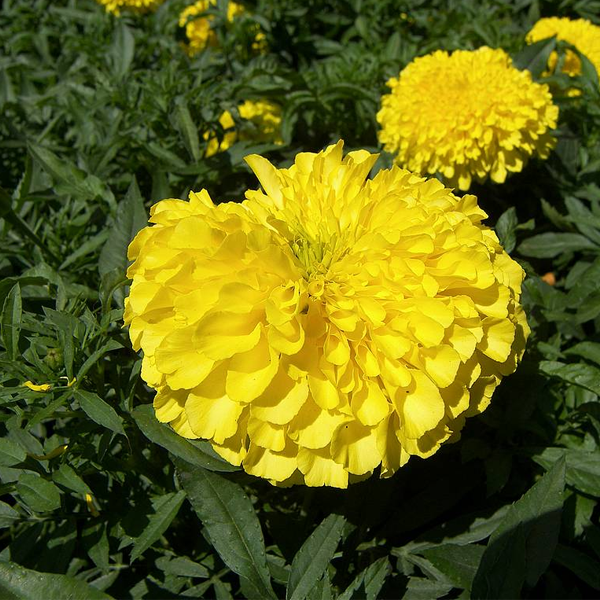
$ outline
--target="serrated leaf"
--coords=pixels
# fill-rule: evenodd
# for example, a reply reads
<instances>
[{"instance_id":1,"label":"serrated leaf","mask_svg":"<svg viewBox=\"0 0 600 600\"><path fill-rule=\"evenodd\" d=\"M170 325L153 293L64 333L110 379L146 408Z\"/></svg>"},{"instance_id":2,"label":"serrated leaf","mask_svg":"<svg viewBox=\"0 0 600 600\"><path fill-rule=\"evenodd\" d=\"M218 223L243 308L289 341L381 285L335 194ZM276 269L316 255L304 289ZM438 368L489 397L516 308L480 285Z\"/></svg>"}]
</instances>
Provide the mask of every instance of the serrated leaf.
<instances>
[{"instance_id":1,"label":"serrated leaf","mask_svg":"<svg viewBox=\"0 0 600 600\"><path fill-rule=\"evenodd\" d=\"M556 47L556 37L553 37L541 40L531 44L527 44L522 50L513 57L513 63L518 69L523 70L528 69L534 77L538 77L547 69L549 56Z\"/></svg>"},{"instance_id":2,"label":"serrated leaf","mask_svg":"<svg viewBox=\"0 0 600 600\"><path fill-rule=\"evenodd\" d=\"M503 519L508 509L507 505L502 507L488 516L463 515L433 528L407 544L401 549L392 549L392 555L401 556L407 552L415 552L429 548L435 547L440 544L465 545L480 541L490 536Z\"/></svg>"},{"instance_id":3,"label":"serrated leaf","mask_svg":"<svg viewBox=\"0 0 600 600\"><path fill-rule=\"evenodd\" d=\"M22 310L22 300L21 295L20 286L17 282L12 288L4 301L1 318L1 333L2 341L8 355L12 360L16 360L19 353L19 342L21 326Z\"/></svg>"},{"instance_id":4,"label":"serrated leaf","mask_svg":"<svg viewBox=\"0 0 600 600\"><path fill-rule=\"evenodd\" d=\"M186 557L181 556L173 558L163 556L156 560L156 566L165 573L171 574L182 577L208 578L210 575L209 571L203 566Z\"/></svg>"},{"instance_id":5,"label":"serrated leaf","mask_svg":"<svg viewBox=\"0 0 600 600\"><path fill-rule=\"evenodd\" d=\"M518 247L518 251L521 255L536 258L552 258L566 252L585 251L600 251L600 247L582 235L573 233L544 233L529 238L523 241Z\"/></svg>"},{"instance_id":6,"label":"serrated leaf","mask_svg":"<svg viewBox=\"0 0 600 600\"><path fill-rule=\"evenodd\" d=\"M600 453L597 451L590 451L575 449L548 447L538 452L532 453L532 459L547 470L550 470L556 462L564 458L566 461L566 480L568 484L587 494L600 497Z\"/></svg>"},{"instance_id":7,"label":"serrated leaf","mask_svg":"<svg viewBox=\"0 0 600 600\"><path fill-rule=\"evenodd\" d=\"M134 539L131 560L132 563L140 556L155 542L159 539L168 528L177 514L185 498L185 492L180 490L179 492L167 494L153 501L154 514L150 516L148 524L143 531L140 536Z\"/></svg>"},{"instance_id":8,"label":"serrated leaf","mask_svg":"<svg viewBox=\"0 0 600 600\"><path fill-rule=\"evenodd\" d=\"M76 390L74 394L84 412L96 423L118 434L125 435L122 419L110 405L94 393L81 390Z\"/></svg>"},{"instance_id":9,"label":"serrated leaf","mask_svg":"<svg viewBox=\"0 0 600 600\"><path fill-rule=\"evenodd\" d=\"M177 435L168 425L158 422L151 405L140 405L133 410L132 415L143 434L151 441L163 447L175 456L184 460L189 463L212 471L227 472L237 471L238 468L226 462L214 452L207 441L193 442Z\"/></svg>"},{"instance_id":10,"label":"serrated leaf","mask_svg":"<svg viewBox=\"0 0 600 600\"><path fill-rule=\"evenodd\" d=\"M0 438L0 465L9 467L23 462L26 458L26 452L17 444L11 440L6 438Z\"/></svg>"},{"instance_id":11,"label":"serrated leaf","mask_svg":"<svg viewBox=\"0 0 600 600\"><path fill-rule=\"evenodd\" d=\"M60 600L82 598L89 600L110 600L110 596L80 580L65 575L44 573L24 568L12 562L0 562L0 597L6 600Z\"/></svg>"},{"instance_id":12,"label":"serrated leaf","mask_svg":"<svg viewBox=\"0 0 600 600\"><path fill-rule=\"evenodd\" d=\"M367 600L376 600L385 582L386 578L391 571L391 567L387 557L382 557L374 562L357 575L350 585L346 589L338 598L338 600L350 600L356 598L364 598Z\"/></svg>"},{"instance_id":13,"label":"serrated leaf","mask_svg":"<svg viewBox=\"0 0 600 600\"><path fill-rule=\"evenodd\" d=\"M88 555L97 567L106 571L109 567L109 546L106 523L100 522L92 522L92 524L87 526L83 531L81 542Z\"/></svg>"},{"instance_id":14,"label":"serrated leaf","mask_svg":"<svg viewBox=\"0 0 600 600\"><path fill-rule=\"evenodd\" d=\"M6 503L0 500L0 528L6 528L12 526L14 522L20 519L21 517L18 511Z\"/></svg>"},{"instance_id":15,"label":"serrated leaf","mask_svg":"<svg viewBox=\"0 0 600 600\"><path fill-rule=\"evenodd\" d=\"M119 78L125 76L130 69L135 53L135 39L129 27L120 18L114 30L114 40L110 51L115 75Z\"/></svg>"},{"instance_id":16,"label":"serrated leaf","mask_svg":"<svg viewBox=\"0 0 600 600\"><path fill-rule=\"evenodd\" d=\"M211 541L224 563L241 578L243 587L254 597L276 599L270 580L263 535L260 527L260 523L250 500L239 485L228 480L221 476L181 461L177 461L180 480L193 508L207 530Z\"/></svg>"},{"instance_id":17,"label":"serrated leaf","mask_svg":"<svg viewBox=\"0 0 600 600\"><path fill-rule=\"evenodd\" d=\"M124 346L118 341L110 338L108 341L90 355L82 365L77 374L77 380L81 381L95 363L99 361L104 355L112 351L120 349Z\"/></svg>"},{"instance_id":18,"label":"serrated leaf","mask_svg":"<svg viewBox=\"0 0 600 600\"><path fill-rule=\"evenodd\" d=\"M292 561L291 570L286 592L286 600L303 600L307 596L326 570L335 552L341 537L346 518L339 515L328 515L306 540Z\"/></svg>"},{"instance_id":19,"label":"serrated leaf","mask_svg":"<svg viewBox=\"0 0 600 600\"><path fill-rule=\"evenodd\" d=\"M183 99L179 98L176 104L175 113L175 118L177 126L182 136L185 146L194 162L199 162L202 156L200 150L198 132L198 128L194 123L187 105Z\"/></svg>"},{"instance_id":20,"label":"serrated leaf","mask_svg":"<svg viewBox=\"0 0 600 600\"><path fill-rule=\"evenodd\" d=\"M541 361L539 365L540 371L546 374L557 378L568 383L582 387L600 395L600 369L584 363L568 364L562 363L558 361Z\"/></svg>"},{"instance_id":21,"label":"serrated leaf","mask_svg":"<svg viewBox=\"0 0 600 600\"><path fill-rule=\"evenodd\" d=\"M406 592L402 598L402 600L436 600L447 595L452 588L451 585L443 582L439 582L428 579L416 577L410 577L407 586Z\"/></svg>"},{"instance_id":22,"label":"serrated leaf","mask_svg":"<svg viewBox=\"0 0 600 600\"><path fill-rule=\"evenodd\" d=\"M518 223L515 207L511 207L502 214L497 221L495 229L501 245L507 253L511 253L516 244L516 230Z\"/></svg>"},{"instance_id":23,"label":"serrated leaf","mask_svg":"<svg viewBox=\"0 0 600 600\"><path fill-rule=\"evenodd\" d=\"M72 193L86 199L90 197L89 191L85 183L85 173L76 167L69 161L59 157L53 152L41 146L29 144L28 148L31 155L44 169L49 174L57 181L66 184Z\"/></svg>"},{"instance_id":24,"label":"serrated leaf","mask_svg":"<svg viewBox=\"0 0 600 600\"><path fill-rule=\"evenodd\" d=\"M524 582L533 587L550 562L558 540L565 479L565 460L561 459L556 462L551 470L547 473L511 507L503 520L490 538L473 581L472 598L510 598L519 597Z\"/></svg>"},{"instance_id":25,"label":"serrated leaf","mask_svg":"<svg viewBox=\"0 0 600 600\"><path fill-rule=\"evenodd\" d=\"M83 257L94 252L107 241L109 233L104 230L94 236L89 238L70 255L62 263L59 267L62 271Z\"/></svg>"},{"instance_id":26,"label":"serrated leaf","mask_svg":"<svg viewBox=\"0 0 600 600\"><path fill-rule=\"evenodd\" d=\"M568 569L593 589L600 590L600 572L598 568L598 561L593 559L577 549L568 547L559 543L554 556L554 560L559 564Z\"/></svg>"},{"instance_id":27,"label":"serrated leaf","mask_svg":"<svg viewBox=\"0 0 600 600\"><path fill-rule=\"evenodd\" d=\"M99 260L98 267L101 277L116 268L124 275L128 265L127 248L135 236L147 223L147 215L137 181L134 177L123 200L119 203L114 223L110 231L109 236L101 252Z\"/></svg>"},{"instance_id":28,"label":"serrated leaf","mask_svg":"<svg viewBox=\"0 0 600 600\"><path fill-rule=\"evenodd\" d=\"M73 468L66 464L61 464L57 470L53 472L52 477L53 481L58 484L77 493L84 494L92 494L91 490L79 475L75 471Z\"/></svg>"},{"instance_id":29,"label":"serrated leaf","mask_svg":"<svg viewBox=\"0 0 600 600\"><path fill-rule=\"evenodd\" d=\"M600 344L592 342L580 342L564 351L564 354L580 356L594 362L600 366Z\"/></svg>"},{"instance_id":30,"label":"serrated leaf","mask_svg":"<svg viewBox=\"0 0 600 600\"><path fill-rule=\"evenodd\" d=\"M30 508L36 512L50 512L60 507L61 503L61 498L59 490L53 483L44 479L38 475L33 473L24 473L19 478L16 485L16 490L22 499Z\"/></svg>"},{"instance_id":31,"label":"serrated leaf","mask_svg":"<svg viewBox=\"0 0 600 600\"><path fill-rule=\"evenodd\" d=\"M423 551L422 555L426 558L440 571L457 587L467 590L471 589L472 584L483 554L485 550L484 546L473 544L461 546L449 544L447 545L442 545Z\"/></svg>"}]
</instances>

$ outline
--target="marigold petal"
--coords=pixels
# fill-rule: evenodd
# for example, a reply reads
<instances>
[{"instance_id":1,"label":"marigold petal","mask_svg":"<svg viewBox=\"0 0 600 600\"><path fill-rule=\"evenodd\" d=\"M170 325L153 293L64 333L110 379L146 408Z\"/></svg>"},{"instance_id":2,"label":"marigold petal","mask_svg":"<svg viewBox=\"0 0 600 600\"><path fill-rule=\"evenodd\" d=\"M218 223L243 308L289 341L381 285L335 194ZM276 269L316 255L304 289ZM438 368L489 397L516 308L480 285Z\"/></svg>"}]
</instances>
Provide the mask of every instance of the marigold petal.
<instances>
[{"instance_id":1,"label":"marigold petal","mask_svg":"<svg viewBox=\"0 0 600 600\"><path fill-rule=\"evenodd\" d=\"M344 466L350 474L362 475L371 472L381 461L381 455L377 447L376 433L374 429L366 427L357 422L353 421L340 426L336 431L331 443L331 453L334 461Z\"/></svg>"},{"instance_id":2,"label":"marigold petal","mask_svg":"<svg viewBox=\"0 0 600 600\"><path fill-rule=\"evenodd\" d=\"M279 356L269 345L267 340L263 334L261 340L252 350L235 355L230 361L226 381L226 389L228 396L239 402L249 402L257 398L263 393L278 371L279 365Z\"/></svg>"},{"instance_id":3,"label":"marigold petal","mask_svg":"<svg viewBox=\"0 0 600 600\"><path fill-rule=\"evenodd\" d=\"M325 485L345 489L348 485L348 474L343 465L336 462L331 458L328 448L320 449L316 449L300 448L298 454L298 467L304 475L304 480L307 486L312 487L319 487Z\"/></svg>"}]
</instances>

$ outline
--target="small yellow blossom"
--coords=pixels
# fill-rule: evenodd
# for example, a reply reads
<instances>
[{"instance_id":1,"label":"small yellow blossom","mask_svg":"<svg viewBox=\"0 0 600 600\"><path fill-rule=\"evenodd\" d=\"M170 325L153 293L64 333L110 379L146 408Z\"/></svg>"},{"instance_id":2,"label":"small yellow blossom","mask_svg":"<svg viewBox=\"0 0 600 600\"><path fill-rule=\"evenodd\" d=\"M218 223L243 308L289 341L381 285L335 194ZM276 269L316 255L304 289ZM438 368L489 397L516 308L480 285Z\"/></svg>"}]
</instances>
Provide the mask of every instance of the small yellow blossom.
<instances>
[{"instance_id":1,"label":"small yellow blossom","mask_svg":"<svg viewBox=\"0 0 600 600\"><path fill-rule=\"evenodd\" d=\"M87 507L89 511L94 517L98 517L100 513L99 512L94 503L94 499L92 495L90 493L86 493L85 496Z\"/></svg>"},{"instance_id":2,"label":"small yellow blossom","mask_svg":"<svg viewBox=\"0 0 600 600\"><path fill-rule=\"evenodd\" d=\"M533 43L554 36L558 39L569 43L574 46L591 61L600 75L600 27L584 19L573 20L566 18L551 17L538 20L527 36L527 43ZM581 74L581 59L572 51L567 49L562 71L570 76L575 76ZM554 72L558 59L557 52L551 52L548 61L549 72ZM569 95L574 96L580 94L580 90L570 89Z\"/></svg>"},{"instance_id":3,"label":"small yellow blossom","mask_svg":"<svg viewBox=\"0 0 600 600\"><path fill-rule=\"evenodd\" d=\"M283 143L280 132L281 124L281 109L277 104L264 100L255 101L247 100L237 107L241 119L249 123L239 133L232 129L236 126L230 111L224 111L219 118L219 122L224 131L224 135L220 143L215 135L208 132L204 133L203 138L208 141L205 156L209 157L219 152L225 151L238 140L252 140L258 142L269 142L279 145Z\"/></svg>"},{"instance_id":4,"label":"small yellow blossom","mask_svg":"<svg viewBox=\"0 0 600 600\"><path fill-rule=\"evenodd\" d=\"M37 460L49 460L56 457L61 455L67 450L68 446L67 444L62 444L64 445L60 445L53 450L48 453L43 455L39 455L31 453L28 453L29 456Z\"/></svg>"},{"instance_id":5,"label":"small yellow blossom","mask_svg":"<svg viewBox=\"0 0 600 600\"><path fill-rule=\"evenodd\" d=\"M184 27L188 41L187 51L190 56L194 55L208 47L215 47L218 43L218 38L211 26L214 18L213 15L199 16L206 12L209 8L216 6L216 0L199 0L185 9L181 13L179 19L179 26ZM231 0L229 0L227 11L227 22L232 23L235 18L242 15L246 12L244 6ZM255 51L262 52L266 49L265 33L258 31L257 25L257 32L252 46Z\"/></svg>"},{"instance_id":6,"label":"small yellow blossom","mask_svg":"<svg viewBox=\"0 0 600 600\"><path fill-rule=\"evenodd\" d=\"M441 174L449 185L468 191L473 179L483 181L489 176L496 183L504 182L508 172L520 172L530 157L546 158L556 143L550 131L557 126L558 108L554 106L547 86L534 83L529 72L516 70L506 52L483 47L475 51L436 52L414 60L397 77L387 81L392 93L382 96L382 107L376 117L381 126L379 137L386 150L394 154L399 165L419 174Z\"/></svg>"},{"instance_id":7,"label":"small yellow blossom","mask_svg":"<svg viewBox=\"0 0 600 600\"><path fill-rule=\"evenodd\" d=\"M166 0L96 0L104 6L107 12L110 12L119 17L121 10L126 10L137 13L145 13L154 10Z\"/></svg>"},{"instance_id":8,"label":"small yellow blossom","mask_svg":"<svg viewBox=\"0 0 600 600\"><path fill-rule=\"evenodd\" d=\"M154 403L157 418L186 438L207 438L219 456L274 484L346 487L353 477L366 477L379 467L382 478L390 476L413 456L429 457L447 440L456 439L467 417L483 412L502 377L515 371L529 331L519 300L524 272L502 249L494 232L480 223L486 216L472 194L459 198L435 179L427 180L395 166L367 179L378 156L360 149L343 157L342 141L319 153L299 153L290 169L278 169L257 154L245 158L262 185L262 190L246 192L245 202L214 204L206 190L190 194L189 201L166 199L151 208L151 226L140 231L129 247L131 287L124 315L135 350L143 350L142 378L157 391Z\"/></svg>"},{"instance_id":9,"label":"small yellow blossom","mask_svg":"<svg viewBox=\"0 0 600 600\"><path fill-rule=\"evenodd\" d=\"M33 391L38 392L46 392L51 390L52 389L52 385L48 383L44 384L34 384L34 383L30 381L26 381L23 385Z\"/></svg>"}]
</instances>

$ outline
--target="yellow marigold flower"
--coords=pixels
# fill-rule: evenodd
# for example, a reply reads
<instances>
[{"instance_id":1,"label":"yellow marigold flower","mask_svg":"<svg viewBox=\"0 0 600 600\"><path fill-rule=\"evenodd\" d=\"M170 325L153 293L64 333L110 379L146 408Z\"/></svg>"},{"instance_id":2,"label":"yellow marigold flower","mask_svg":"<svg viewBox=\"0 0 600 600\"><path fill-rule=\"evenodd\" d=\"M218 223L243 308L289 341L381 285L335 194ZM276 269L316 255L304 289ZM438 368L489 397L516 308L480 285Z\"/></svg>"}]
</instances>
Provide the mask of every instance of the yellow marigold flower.
<instances>
[{"instance_id":1,"label":"yellow marigold flower","mask_svg":"<svg viewBox=\"0 0 600 600\"><path fill-rule=\"evenodd\" d=\"M527 35L527 43L533 43L554 36L558 39L569 43L574 46L591 61L595 68L600 74L600 28L587 20L552 17L540 19ZM581 74L581 62L578 56L571 50L567 50L562 71L569 75L573 76ZM558 59L556 52L552 52L548 61L549 70L554 71ZM570 95L578 94L579 90L573 90Z\"/></svg>"},{"instance_id":2,"label":"yellow marigold flower","mask_svg":"<svg viewBox=\"0 0 600 600\"><path fill-rule=\"evenodd\" d=\"M107 12L111 12L118 17L123 9L133 12L140 13L145 13L154 10L166 0L96 0L104 6Z\"/></svg>"},{"instance_id":3,"label":"yellow marigold flower","mask_svg":"<svg viewBox=\"0 0 600 600\"><path fill-rule=\"evenodd\" d=\"M207 157L226 150L238 140L252 140L258 142L271 142L279 145L283 143L280 130L281 126L281 109L277 104L264 100L255 101L247 100L237 107L241 118L248 122L248 126L240 132L233 130L235 123L230 111L224 111L219 118L219 122L225 133L220 143L215 135L205 131L203 138L208 141L206 152Z\"/></svg>"},{"instance_id":4,"label":"yellow marigold flower","mask_svg":"<svg viewBox=\"0 0 600 600\"><path fill-rule=\"evenodd\" d=\"M486 216L471 194L460 199L435 179L427 180L396 167L366 179L378 156L361 150L342 156L342 142L319 153L300 153L290 169L277 169L257 154L246 158L265 191L247 191L245 202L214 205L206 190L190 194L189 201L166 199L151 208L151 224L137 235L129 247L131 289L124 313L134 348L143 350L142 378L158 392L154 402L157 418L186 438L206 438L221 457L275 484L346 487L350 476L366 476L379 467L382 478L391 475L412 456L428 457L462 428L466 417L483 412L502 377L513 372L524 349L529 329L519 301L523 271L502 249L494 232L480 223Z\"/></svg>"},{"instance_id":5,"label":"yellow marigold flower","mask_svg":"<svg viewBox=\"0 0 600 600\"><path fill-rule=\"evenodd\" d=\"M376 117L382 127L378 135L386 150L394 154L399 165L421 174L441 174L451 186L468 191L473 178L483 182L488 176L496 183L504 182L508 172L520 172L529 158L535 155L545 159L556 142L550 132L557 124L558 108L554 106L547 86L533 83L529 71L520 71L513 67L510 57L503 50L484 47L474 51L436 52L414 60L397 77L387 81L392 93L382 96L382 107Z\"/></svg>"},{"instance_id":6,"label":"yellow marigold flower","mask_svg":"<svg viewBox=\"0 0 600 600\"><path fill-rule=\"evenodd\" d=\"M186 35L189 41L187 48L188 54L194 55L208 47L213 47L218 44L218 40L217 36L211 27L211 23L214 17L211 15L197 17L205 12L211 7L216 6L216 0L199 0L185 9L180 13L179 24L180 27L185 27ZM227 12L227 20L229 24L237 17L246 12L244 6L233 1L229 0ZM255 51L262 52L266 49L265 34L258 31L252 46Z\"/></svg>"},{"instance_id":7,"label":"yellow marigold flower","mask_svg":"<svg viewBox=\"0 0 600 600\"><path fill-rule=\"evenodd\" d=\"M46 392L51 390L52 389L52 385L47 383L48 384L35 384L31 381L27 381L23 383L23 386L28 388L33 391L40 392Z\"/></svg>"}]
</instances>

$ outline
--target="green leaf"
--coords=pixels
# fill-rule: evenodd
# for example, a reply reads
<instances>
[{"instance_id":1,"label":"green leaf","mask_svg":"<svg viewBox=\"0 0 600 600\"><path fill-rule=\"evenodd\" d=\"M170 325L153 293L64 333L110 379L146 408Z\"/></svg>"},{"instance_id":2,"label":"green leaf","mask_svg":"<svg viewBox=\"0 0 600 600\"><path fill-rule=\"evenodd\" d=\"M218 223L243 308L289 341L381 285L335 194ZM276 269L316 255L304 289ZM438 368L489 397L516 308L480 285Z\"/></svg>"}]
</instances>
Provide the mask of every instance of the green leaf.
<instances>
[{"instance_id":1,"label":"green leaf","mask_svg":"<svg viewBox=\"0 0 600 600\"><path fill-rule=\"evenodd\" d=\"M598 568L598 561L588 556L579 550L559 544L556 549L554 557L554 561L568 569L593 589L600 590L600 572Z\"/></svg>"},{"instance_id":2,"label":"green leaf","mask_svg":"<svg viewBox=\"0 0 600 600\"><path fill-rule=\"evenodd\" d=\"M72 193L86 199L90 197L89 191L85 184L85 173L76 167L69 161L59 157L51 151L41 146L39 146L29 143L28 148L31 155L44 169L49 174L57 181L66 184Z\"/></svg>"},{"instance_id":3,"label":"green leaf","mask_svg":"<svg viewBox=\"0 0 600 600\"><path fill-rule=\"evenodd\" d=\"M433 600L441 598L447 595L452 588L452 586L446 583L418 577L410 577L407 587L406 593L403 598L407 600Z\"/></svg>"},{"instance_id":4,"label":"green leaf","mask_svg":"<svg viewBox=\"0 0 600 600\"><path fill-rule=\"evenodd\" d=\"M364 598L367 600L376 600L378 597L387 577L391 571L391 566L387 557L382 557L371 564L360 573L356 577L346 589L338 598L338 600L350 600L354 598Z\"/></svg>"},{"instance_id":5,"label":"green leaf","mask_svg":"<svg viewBox=\"0 0 600 600\"><path fill-rule=\"evenodd\" d=\"M106 530L107 528L106 523L94 521L83 530L81 540L83 546L88 555L97 567L103 570L109 569L109 544Z\"/></svg>"},{"instance_id":6,"label":"green leaf","mask_svg":"<svg viewBox=\"0 0 600 600\"><path fill-rule=\"evenodd\" d=\"M472 598L514 598L519 597L524 582L533 587L550 562L558 540L565 479L565 460L559 460L548 472L511 507L503 520L490 538L473 581Z\"/></svg>"},{"instance_id":7,"label":"green leaf","mask_svg":"<svg viewBox=\"0 0 600 600\"><path fill-rule=\"evenodd\" d=\"M0 500L0 528L6 528L12 526L14 522L20 519L21 517L18 511L6 503Z\"/></svg>"},{"instance_id":8,"label":"green leaf","mask_svg":"<svg viewBox=\"0 0 600 600\"><path fill-rule=\"evenodd\" d=\"M318 581L316 585L312 590L308 597L308 600L333 600L333 592L331 582L329 578L327 571L322 578ZM337 600L343 600L343 595L339 596Z\"/></svg>"},{"instance_id":9,"label":"green leaf","mask_svg":"<svg viewBox=\"0 0 600 600\"><path fill-rule=\"evenodd\" d=\"M62 271L83 257L94 252L105 243L109 235L108 231L104 230L94 236L89 238L70 255L62 263L59 268Z\"/></svg>"},{"instance_id":10,"label":"green leaf","mask_svg":"<svg viewBox=\"0 0 600 600\"><path fill-rule=\"evenodd\" d=\"M96 423L118 434L125 435L122 419L111 406L94 393L81 390L75 390L74 395L84 412Z\"/></svg>"},{"instance_id":11,"label":"green leaf","mask_svg":"<svg viewBox=\"0 0 600 600\"><path fill-rule=\"evenodd\" d=\"M600 344L592 342L581 342L564 351L564 354L580 356L600 365Z\"/></svg>"},{"instance_id":12,"label":"green leaf","mask_svg":"<svg viewBox=\"0 0 600 600\"><path fill-rule=\"evenodd\" d=\"M176 103L175 114L175 118L176 124L182 136L185 146L194 162L199 162L202 156L199 144L198 129L194 123L187 105L182 98L178 98Z\"/></svg>"},{"instance_id":13,"label":"green leaf","mask_svg":"<svg viewBox=\"0 0 600 600\"><path fill-rule=\"evenodd\" d=\"M495 227L500 243L507 253L511 253L516 244L516 229L518 225L518 221L515 207L511 207L500 216Z\"/></svg>"},{"instance_id":14,"label":"green leaf","mask_svg":"<svg viewBox=\"0 0 600 600\"><path fill-rule=\"evenodd\" d=\"M123 200L119 203L114 223L111 229L107 240L101 252L99 260L98 267L101 276L115 269L119 269L124 275L128 265L127 248L135 236L147 223L147 215L137 181L134 177Z\"/></svg>"},{"instance_id":15,"label":"green leaf","mask_svg":"<svg viewBox=\"0 0 600 600\"><path fill-rule=\"evenodd\" d=\"M210 575L209 571L203 566L183 556L172 558L164 556L156 560L156 566L161 570L166 573L182 577L208 578Z\"/></svg>"},{"instance_id":16,"label":"green leaf","mask_svg":"<svg viewBox=\"0 0 600 600\"><path fill-rule=\"evenodd\" d=\"M0 438L0 466L12 466L23 462L26 458L26 452L17 444L11 440L6 438Z\"/></svg>"},{"instance_id":17,"label":"green leaf","mask_svg":"<svg viewBox=\"0 0 600 600\"><path fill-rule=\"evenodd\" d=\"M73 491L84 495L87 494L92 494L91 490L79 475L75 471L73 468L66 464L61 464L59 468L52 474L52 478L55 483Z\"/></svg>"},{"instance_id":18,"label":"green leaf","mask_svg":"<svg viewBox=\"0 0 600 600\"><path fill-rule=\"evenodd\" d=\"M0 562L0 596L5 600L59 600L83 598L87 600L110 600L111 597L80 580L65 575L44 573L24 568L12 562Z\"/></svg>"},{"instance_id":19,"label":"green leaf","mask_svg":"<svg viewBox=\"0 0 600 600\"><path fill-rule=\"evenodd\" d=\"M4 219L9 224L23 237L27 238L38 247L51 259L56 263L60 262L58 258L49 250L39 236L30 228L28 224L15 213L12 207L12 197L0 185L0 217Z\"/></svg>"},{"instance_id":20,"label":"green leaf","mask_svg":"<svg viewBox=\"0 0 600 600\"><path fill-rule=\"evenodd\" d=\"M134 540L131 558L132 563L140 556L155 542L159 539L168 528L176 516L185 498L185 492L181 491L174 493L170 493L152 501L154 510L154 514L149 517L149 522L141 534Z\"/></svg>"},{"instance_id":21,"label":"green leaf","mask_svg":"<svg viewBox=\"0 0 600 600\"><path fill-rule=\"evenodd\" d=\"M168 426L158 421L151 405L140 405L133 410L132 415L143 434L151 441L163 447L176 457L180 458L193 465L213 471L230 472L239 470L238 468L228 463L216 454L208 442L193 442L178 435Z\"/></svg>"},{"instance_id":22,"label":"green leaf","mask_svg":"<svg viewBox=\"0 0 600 600\"><path fill-rule=\"evenodd\" d=\"M547 470L551 469L555 463L563 458L566 459L566 480L568 484L587 494L600 497L600 453L597 451L588 451L584 450L549 447L533 454L532 459L537 463Z\"/></svg>"},{"instance_id":23,"label":"green leaf","mask_svg":"<svg viewBox=\"0 0 600 600\"><path fill-rule=\"evenodd\" d=\"M251 502L240 486L216 474L177 460L180 479L192 506L208 532L211 542L226 565L240 576L241 582L250 597L277 599L271 586L263 536L258 518Z\"/></svg>"},{"instance_id":24,"label":"green leaf","mask_svg":"<svg viewBox=\"0 0 600 600\"><path fill-rule=\"evenodd\" d=\"M429 548L433 548L441 544L464 545L480 541L490 536L503 519L509 507L504 506L488 516L483 516L467 514L446 522L433 528L399 549L392 549L392 554L396 556L402 556L408 552L415 552ZM437 543L430 540L437 540Z\"/></svg>"},{"instance_id":25,"label":"green leaf","mask_svg":"<svg viewBox=\"0 0 600 600\"><path fill-rule=\"evenodd\" d=\"M539 365L540 371L548 375L559 378L564 381L587 389L597 394L600 394L600 369L584 363L567 364L556 361L541 361Z\"/></svg>"},{"instance_id":26,"label":"green leaf","mask_svg":"<svg viewBox=\"0 0 600 600\"><path fill-rule=\"evenodd\" d=\"M335 552L341 537L345 521L344 517L337 515L330 515L322 521L304 543L295 556L291 566L291 570L286 592L286 600L303 600L307 596L326 570Z\"/></svg>"},{"instance_id":27,"label":"green leaf","mask_svg":"<svg viewBox=\"0 0 600 600\"><path fill-rule=\"evenodd\" d=\"M16 485L16 490L26 504L35 512L50 512L60 507L61 503L61 498L59 490L53 483L44 479L38 475L33 473L25 473L20 476Z\"/></svg>"},{"instance_id":28,"label":"green leaf","mask_svg":"<svg viewBox=\"0 0 600 600\"><path fill-rule=\"evenodd\" d=\"M476 573L478 569L483 554L486 549L482 546L474 544L461 546L452 544L438 546L424 551L423 550L422 555L451 581L455 586L466 590L470 590Z\"/></svg>"},{"instance_id":29,"label":"green leaf","mask_svg":"<svg viewBox=\"0 0 600 600\"><path fill-rule=\"evenodd\" d=\"M536 258L551 258L567 252L584 251L588 250L597 252L600 251L600 247L582 235L573 233L544 233L529 238L523 241L518 247L518 251L521 255Z\"/></svg>"},{"instance_id":30,"label":"green leaf","mask_svg":"<svg viewBox=\"0 0 600 600\"><path fill-rule=\"evenodd\" d=\"M124 346L118 341L110 338L105 344L91 354L82 365L77 374L77 380L82 381L85 376L94 364L100 360L104 355L114 350L120 349Z\"/></svg>"},{"instance_id":31,"label":"green leaf","mask_svg":"<svg viewBox=\"0 0 600 600\"><path fill-rule=\"evenodd\" d=\"M17 282L12 288L5 300L3 306L1 320L1 335L4 346L10 359L16 360L19 353L19 342L21 326L22 308L22 303L20 286Z\"/></svg>"},{"instance_id":32,"label":"green leaf","mask_svg":"<svg viewBox=\"0 0 600 600\"><path fill-rule=\"evenodd\" d=\"M531 44L527 44L522 50L513 57L513 64L520 70L529 70L536 79L547 69L549 56L556 47L556 37L554 36L536 42Z\"/></svg>"},{"instance_id":33,"label":"green leaf","mask_svg":"<svg viewBox=\"0 0 600 600\"><path fill-rule=\"evenodd\" d=\"M113 43L110 52L114 72L118 79L125 76L130 69L135 53L135 39L131 31L127 26L122 19L119 19L114 31L115 35Z\"/></svg>"}]
</instances>

